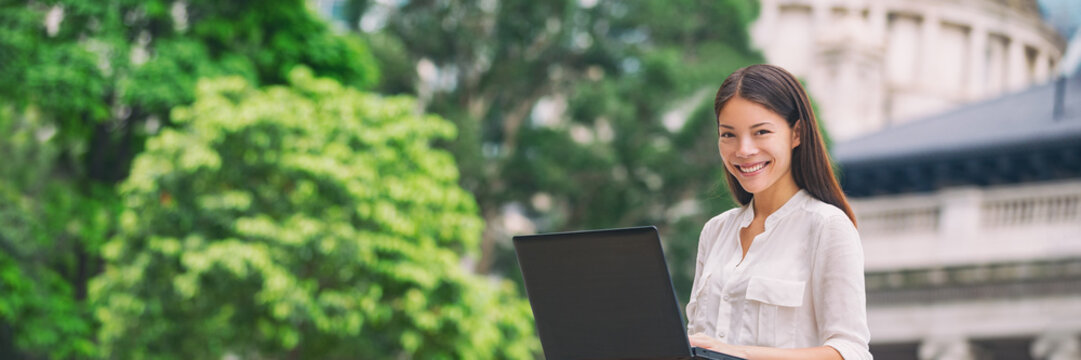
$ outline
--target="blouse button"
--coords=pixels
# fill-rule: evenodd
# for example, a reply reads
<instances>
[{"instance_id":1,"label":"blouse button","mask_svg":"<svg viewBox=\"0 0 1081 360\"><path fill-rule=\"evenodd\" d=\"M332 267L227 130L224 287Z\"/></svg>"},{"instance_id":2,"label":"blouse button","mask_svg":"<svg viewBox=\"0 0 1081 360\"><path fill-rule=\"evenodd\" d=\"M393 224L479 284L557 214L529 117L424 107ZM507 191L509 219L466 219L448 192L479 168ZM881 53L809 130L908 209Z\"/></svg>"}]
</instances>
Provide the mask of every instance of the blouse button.
<instances>
[{"instance_id":1,"label":"blouse button","mask_svg":"<svg viewBox=\"0 0 1081 360\"><path fill-rule=\"evenodd\" d=\"M723 300L727 302L728 301L730 301L730 297L728 295L724 295L723 298Z\"/></svg>"},{"instance_id":2,"label":"blouse button","mask_svg":"<svg viewBox=\"0 0 1081 360\"><path fill-rule=\"evenodd\" d=\"M723 339L724 337L725 339L725 333L722 332L718 334L718 337Z\"/></svg>"}]
</instances>

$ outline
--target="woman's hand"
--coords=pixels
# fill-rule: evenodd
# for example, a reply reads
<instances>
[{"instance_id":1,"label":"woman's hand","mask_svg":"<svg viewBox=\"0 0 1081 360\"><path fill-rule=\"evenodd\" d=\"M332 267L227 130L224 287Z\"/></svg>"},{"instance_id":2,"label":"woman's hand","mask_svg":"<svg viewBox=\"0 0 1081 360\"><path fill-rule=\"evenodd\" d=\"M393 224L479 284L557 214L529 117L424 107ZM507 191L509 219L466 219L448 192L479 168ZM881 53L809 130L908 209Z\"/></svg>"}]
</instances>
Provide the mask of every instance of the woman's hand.
<instances>
[{"instance_id":1,"label":"woman's hand","mask_svg":"<svg viewBox=\"0 0 1081 360\"><path fill-rule=\"evenodd\" d=\"M689 336L690 345L693 347L699 347L714 350L719 346L724 344L717 340L702 333L696 333Z\"/></svg>"},{"instance_id":2,"label":"woman's hand","mask_svg":"<svg viewBox=\"0 0 1081 360\"><path fill-rule=\"evenodd\" d=\"M694 347L699 347L739 357L747 358L746 350L742 347L725 343L702 333L696 333L689 336L690 345Z\"/></svg>"},{"instance_id":3,"label":"woman's hand","mask_svg":"<svg viewBox=\"0 0 1081 360\"><path fill-rule=\"evenodd\" d=\"M829 346L822 346L810 348L794 349L786 349L751 346L732 345L720 341L702 333L697 333L689 336L691 346L699 347L750 360L793 359L801 359L844 360L840 353L834 348Z\"/></svg>"}]
</instances>

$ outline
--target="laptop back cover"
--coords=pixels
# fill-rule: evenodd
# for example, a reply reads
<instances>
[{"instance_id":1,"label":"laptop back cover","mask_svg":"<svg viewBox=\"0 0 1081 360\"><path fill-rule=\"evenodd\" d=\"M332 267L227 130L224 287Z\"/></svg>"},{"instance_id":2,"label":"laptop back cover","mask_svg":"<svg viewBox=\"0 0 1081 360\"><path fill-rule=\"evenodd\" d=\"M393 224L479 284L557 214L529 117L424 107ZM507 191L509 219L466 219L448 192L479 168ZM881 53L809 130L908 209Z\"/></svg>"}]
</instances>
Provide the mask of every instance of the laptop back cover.
<instances>
[{"instance_id":1,"label":"laptop back cover","mask_svg":"<svg viewBox=\"0 0 1081 360\"><path fill-rule=\"evenodd\" d=\"M671 282L656 229L651 227L633 228L514 237L514 244L545 355L549 359L636 358L666 358L691 356L684 324Z\"/></svg>"}]
</instances>

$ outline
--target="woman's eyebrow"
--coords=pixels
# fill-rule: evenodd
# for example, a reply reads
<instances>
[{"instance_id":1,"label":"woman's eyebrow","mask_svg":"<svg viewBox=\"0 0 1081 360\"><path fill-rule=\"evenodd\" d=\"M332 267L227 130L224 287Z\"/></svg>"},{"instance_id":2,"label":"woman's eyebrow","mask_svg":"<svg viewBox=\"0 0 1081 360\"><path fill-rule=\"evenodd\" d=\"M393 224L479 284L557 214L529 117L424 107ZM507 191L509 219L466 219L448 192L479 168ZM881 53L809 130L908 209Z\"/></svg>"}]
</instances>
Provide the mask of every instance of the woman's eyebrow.
<instances>
[{"instance_id":1,"label":"woman's eyebrow","mask_svg":"<svg viewBox=\"0 0 1081 360\"><path fill-rule=\"evenodd\" d=\"M762 122L751 126L752 129L757 127L771 124L768 122ZM735 129L733 126L724 124L719 124L719 126L724 128L731 129Z\"/></svg>"}]
</instances>

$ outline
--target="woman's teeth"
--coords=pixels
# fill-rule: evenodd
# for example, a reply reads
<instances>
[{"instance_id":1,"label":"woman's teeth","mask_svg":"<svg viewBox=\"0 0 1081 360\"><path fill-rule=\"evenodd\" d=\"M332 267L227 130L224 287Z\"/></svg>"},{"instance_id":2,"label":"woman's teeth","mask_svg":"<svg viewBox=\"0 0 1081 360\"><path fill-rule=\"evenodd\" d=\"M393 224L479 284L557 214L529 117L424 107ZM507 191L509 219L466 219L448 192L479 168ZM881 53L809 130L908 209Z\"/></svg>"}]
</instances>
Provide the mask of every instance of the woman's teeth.
<instances>
[{"instance_id":1,"label":"woman's teeth","mask_svg":"<svg viewBox=\"0 0 1081 360\"><path fill-rule=\"evenodd\" d=\"M739 170L743 173L752 173L761 169L766 166L769 162L763 162L750 167L737 166Z\"/></svg>"}]
</instances>

